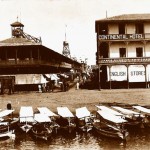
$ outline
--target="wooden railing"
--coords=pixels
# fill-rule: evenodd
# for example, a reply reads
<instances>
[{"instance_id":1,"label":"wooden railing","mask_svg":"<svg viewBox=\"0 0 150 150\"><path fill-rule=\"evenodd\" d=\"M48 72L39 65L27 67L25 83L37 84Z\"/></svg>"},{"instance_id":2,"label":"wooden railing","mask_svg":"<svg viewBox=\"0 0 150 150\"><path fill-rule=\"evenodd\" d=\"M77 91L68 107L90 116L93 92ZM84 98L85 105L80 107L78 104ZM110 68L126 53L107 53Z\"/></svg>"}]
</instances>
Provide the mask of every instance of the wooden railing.
<instances>
[{"instance_id":1,"label":"wooden railing","mask_svg":"<svg viewBox=\"0 0 150 150\"><path fill-rule=\"evenodd\" d=\"M103 65L114 64L150 64L150 57L138 57L134 58L99 58L99 59L98 63Z\"/></svg>"},{"instance_id":2,"label":"wooden railing","mask_svg":"<svg viewBox=\"0 0 150 150\"><path fill-rule=\"evenodd\" d=\"M52 62L41 60L32 59L30 60L21 60L9 59L7 60L0 60L0 67L3 66L3 67L8 66L21 66L19 65L25 66L42 65L56 67L68 68L72 68L72 65L64 62L58 62L60 63L56 62Z\"/></svg>"}]
</instances>

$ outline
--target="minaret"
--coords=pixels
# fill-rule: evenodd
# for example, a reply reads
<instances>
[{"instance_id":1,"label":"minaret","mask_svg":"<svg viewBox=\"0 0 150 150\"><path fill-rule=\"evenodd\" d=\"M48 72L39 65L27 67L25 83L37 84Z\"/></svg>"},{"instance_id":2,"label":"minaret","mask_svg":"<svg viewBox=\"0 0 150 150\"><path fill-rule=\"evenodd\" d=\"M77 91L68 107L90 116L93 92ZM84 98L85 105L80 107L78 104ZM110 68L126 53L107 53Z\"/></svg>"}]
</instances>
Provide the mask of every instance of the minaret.
<instances>
[{"instance_id":1,"label":"minaret","mask_svg":"<svg viewBox=\"0 0 150 150\"><path fill-rule=\"evenodd\" d=\"M63 41L63 50L62 53L64 56L71 58L71 55L70 55L69 43L66 41L66 28L65 28L65 41ZM67 26L66 26L67 27Z\"/></svg>"}]
</instances>

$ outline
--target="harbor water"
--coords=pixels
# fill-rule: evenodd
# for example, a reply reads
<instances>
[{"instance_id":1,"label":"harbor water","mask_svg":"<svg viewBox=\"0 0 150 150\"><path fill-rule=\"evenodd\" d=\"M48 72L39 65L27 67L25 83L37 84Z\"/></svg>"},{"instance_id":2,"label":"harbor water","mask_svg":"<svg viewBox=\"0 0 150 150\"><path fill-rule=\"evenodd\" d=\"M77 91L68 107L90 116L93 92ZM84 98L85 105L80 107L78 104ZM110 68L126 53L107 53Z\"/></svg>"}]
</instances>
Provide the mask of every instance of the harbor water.
<instances>
[{"instance_id":1,"label":"harbor water","mask_svg":"<svg viewBox=\"0 0 150 150\"><path fill-rule=\"evenodd\" d=\"M16 133L16 137L15 140L9 139L4 139L0 141L0 149L3 150L113 150L111 149L117 150L121 149L122 150L149 150L150 148L150 130L148 129L139 129L130 132L130 136L128 138L126 142L111 138L106 138L108 137L101 136L94 131L92 131L88 133L83 133L75 132L71 134L67 133L59 133L55 135L52 136L52 138L47 140L48 141L37 139L35 139L32 135L20 132L21 133Z\"/></svg>"}]
</instances>

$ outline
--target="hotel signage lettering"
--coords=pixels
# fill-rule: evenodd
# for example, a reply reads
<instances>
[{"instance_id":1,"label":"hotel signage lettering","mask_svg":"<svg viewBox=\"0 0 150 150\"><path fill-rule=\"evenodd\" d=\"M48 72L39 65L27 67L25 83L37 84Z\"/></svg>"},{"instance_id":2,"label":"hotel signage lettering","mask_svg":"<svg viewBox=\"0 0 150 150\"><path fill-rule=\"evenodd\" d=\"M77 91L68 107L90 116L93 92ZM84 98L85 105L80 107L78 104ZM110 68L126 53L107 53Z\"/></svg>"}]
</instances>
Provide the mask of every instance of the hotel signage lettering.
<instances>
[{"instance_id":1,"label":"hotel signage lettering","mask_svg":"<svg viewBox=\"0 0 150 150\"><path fill-rule=\"evenodd\" d=\"M143 37L144 39L143 34L110 34L108 35L99 35L99 40L122 40L135 39L143 39Z\"/></svg>"}]
</instances>

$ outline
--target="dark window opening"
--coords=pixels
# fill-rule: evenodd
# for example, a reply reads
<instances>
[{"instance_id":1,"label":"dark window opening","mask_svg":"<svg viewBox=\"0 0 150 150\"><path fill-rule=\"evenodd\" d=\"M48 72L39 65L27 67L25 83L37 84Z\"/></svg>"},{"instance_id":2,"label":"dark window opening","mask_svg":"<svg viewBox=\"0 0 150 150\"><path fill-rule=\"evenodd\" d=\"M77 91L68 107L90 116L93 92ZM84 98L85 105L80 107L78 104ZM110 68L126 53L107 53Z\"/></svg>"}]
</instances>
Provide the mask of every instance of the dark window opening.
<instances>
[{"instance_id":1,"label":"dark window opening","mask_svg":"<svg viewBox=\"0 0 150 150\"><path fill-rule=\"evenodd\" d=\"M104 24L100 26L99 30L99 34L102 35L107 35L108 33L108 25L106 24Z\"/></svg>"},{"instance_id":2,"label":"dark window opening","mask_svg":"<svg viewBox=\"0 0 150 150\"><path fill-rule=\"evenodd\" d=\"M143 24L139 23L140 24L136 24L136 34L143 34L144 32L144 28Z\"/></svg>"},{"instance_id":3,"label":"dark window opening","mask_svg":"<svg viewBox=\"0 0 150 150\"><path fill-rule=\"evenodd\" d=\"M140 48L136 48L136 57L143 57L143 48L139 47Z\"/></svg>"},{"instance_id":4,"label":"dark window opening","mask_svg":"<svg viewBox=\"0 0 150 150\"><path fill-rule=\"evenodd\" d=\"M119 48L120 56L121 57L126 57L126 48Z\"/></svg>"},{"instance_id":5,"label":"dark window opening","mask_svg":"<svg viewBox=\"0 0 150 150\"><path fill-rule=\"evenodd\" d=\"M125 24L119 24L119 34L125 34Z\"/></svg>"}]
</instances>

